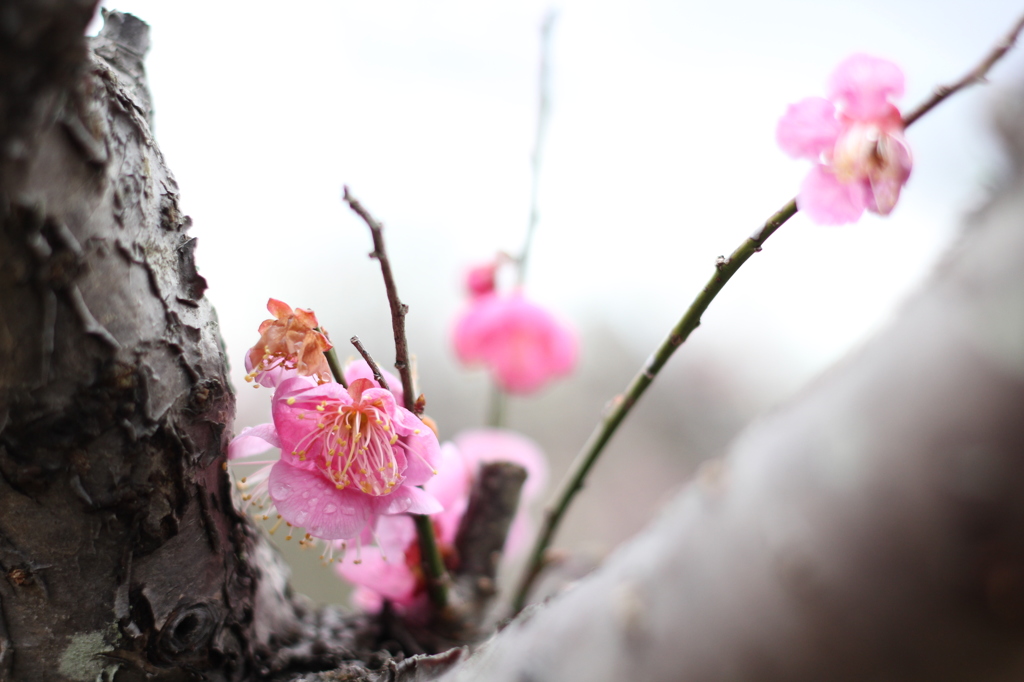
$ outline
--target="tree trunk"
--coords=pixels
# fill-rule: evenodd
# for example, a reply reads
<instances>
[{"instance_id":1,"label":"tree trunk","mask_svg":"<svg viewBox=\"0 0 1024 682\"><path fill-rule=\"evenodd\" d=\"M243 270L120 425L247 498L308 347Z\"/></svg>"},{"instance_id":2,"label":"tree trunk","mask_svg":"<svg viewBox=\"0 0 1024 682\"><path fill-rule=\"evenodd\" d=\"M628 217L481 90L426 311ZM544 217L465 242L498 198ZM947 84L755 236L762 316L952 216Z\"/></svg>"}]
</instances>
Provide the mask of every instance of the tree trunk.
<instances>
[{"instance_id":1,"label":"tree trunk","mask_svg":"<svg viewBox=\"0 0 1024 682\"><path fill-rule=\"evenodd\" d=\"M148 45L148 26L130 16L111 14L90 55L83 36L94 2L26 2L4 2L0 46L0 398L0 680L114 680L193 680L192 671L210 680L243 680L278 670L331 667L360 654L357 630L373 635L367 619L345 620L330 612L316 612L290 593L283 568L246 519L234 510L224 463L234 401L216 321L193 261L195 240L186 234L191 221L178 211L178 188L150 134L150 103L141 62Z\"/></svg>"}]
</instances>

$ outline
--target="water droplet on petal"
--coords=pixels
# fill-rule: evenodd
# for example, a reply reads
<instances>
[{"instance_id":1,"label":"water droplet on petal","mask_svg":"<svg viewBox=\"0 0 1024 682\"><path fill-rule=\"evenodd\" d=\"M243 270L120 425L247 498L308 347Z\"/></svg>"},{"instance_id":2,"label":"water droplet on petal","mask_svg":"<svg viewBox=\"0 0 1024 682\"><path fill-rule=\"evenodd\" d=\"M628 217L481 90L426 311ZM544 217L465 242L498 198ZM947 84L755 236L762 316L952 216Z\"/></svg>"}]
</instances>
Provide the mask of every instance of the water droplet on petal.
<instances>
[{"instance_id":1,"label":"water droplet on petal","mask_svg":"<svg viewBox=\"0 0 1024 682\"><path fill-rule=\"evenodd\" d=\"M337 511L337 506L333 504L329 504L325 506L324 512L329 514L333 513Z\"/></svg>"},{"instance_id":2,"label":"water droplet on petal","mask_svg":"<svg viewBox=\"0 0 1024 682\"><path fill-rule=\"evenodd\" d=\"M320 498L312 498L314 499L310 499L308 503L310 507L316 507L318 503L319 499Z\"/></svg>"}]
</instances>

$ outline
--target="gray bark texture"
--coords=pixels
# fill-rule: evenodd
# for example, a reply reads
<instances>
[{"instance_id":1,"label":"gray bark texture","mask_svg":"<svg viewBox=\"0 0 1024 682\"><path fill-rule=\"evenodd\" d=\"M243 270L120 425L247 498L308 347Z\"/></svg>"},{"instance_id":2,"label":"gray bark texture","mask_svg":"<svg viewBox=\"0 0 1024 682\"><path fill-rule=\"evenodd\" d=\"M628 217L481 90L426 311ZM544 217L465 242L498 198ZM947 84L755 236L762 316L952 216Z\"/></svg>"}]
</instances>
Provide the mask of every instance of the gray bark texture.
<instances>
[{"instance_id":1,"label":"gray bark texture","mask_svg":"<svg viewBox=\"0 0 1024 682\"><path fill-rule=\"evenodd\" d=\"M215 321L194 263L188 218L179 213L177 187L152 138L142 62L148 39L145 24L114 12L89 52L83 34L94 0L0 0L0 681L348 680L645 681L1004 681L1024 679L1024 176L1024 117L1019 103L1007 109L1005 135L1017 163L1006 186L987 209L973 216L963 238L918 296L901 309L889 328L791 402L748 429L722 461L708 465L653 525L570 591L531 609L468 657L460 647L434 657L391 657L430 640L386 614L378 620L313 609L288 587L286 572L259 533L234 509L223 463L234 403ZM452 586L470 617L448 622L429 651L472 638L454 627L478 622L493 587L494 562L522 473L496 466L482 476L458 539L466 568Z\"/></svg>"}]
</instances>

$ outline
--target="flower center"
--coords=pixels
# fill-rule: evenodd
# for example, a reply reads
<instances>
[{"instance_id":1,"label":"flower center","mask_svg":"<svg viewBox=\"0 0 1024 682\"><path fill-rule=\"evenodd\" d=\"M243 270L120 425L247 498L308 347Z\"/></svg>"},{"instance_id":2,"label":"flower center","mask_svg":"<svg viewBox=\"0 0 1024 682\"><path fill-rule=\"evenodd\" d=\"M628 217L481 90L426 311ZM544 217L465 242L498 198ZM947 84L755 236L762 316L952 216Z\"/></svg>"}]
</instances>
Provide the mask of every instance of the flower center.
<instances>
[{"instance_id":1,"label":"flower center","mask_svg":"<svg viewBox=\"0 0 1024 682\"><path fill-rule=\"evenodd\" d=\"M404 480L405 458L395 446L399 438L382 402L378 401L353 405L346 405L324 401L315 405L316 427L300 440L293 453L304 461L311 456L317 469L340 490L352 486L364 493L376 496L389 494Z\"/></svg>"}]
</instances>

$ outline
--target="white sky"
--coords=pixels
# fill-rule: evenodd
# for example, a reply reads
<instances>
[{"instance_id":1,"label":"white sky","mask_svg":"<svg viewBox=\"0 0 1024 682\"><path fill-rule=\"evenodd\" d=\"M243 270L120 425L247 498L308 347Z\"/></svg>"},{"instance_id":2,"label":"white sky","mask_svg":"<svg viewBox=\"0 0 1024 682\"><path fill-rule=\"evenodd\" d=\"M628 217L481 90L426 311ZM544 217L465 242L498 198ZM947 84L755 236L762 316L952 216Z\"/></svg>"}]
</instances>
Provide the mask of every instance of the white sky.
<instances>
[{"instance_id":1,"label":"white sky","mask_svg":"<svg viewBox=\"0 0 1024 682\"><path fill-rule=\"evenodd\" d=\"M422 375L464 377L482 396L483 378L457 369L446 336L460 307L462 270L501 249L519 250L526 227L536 103L539 30L548 2L403 1L293 3L107 0L106 6L135 14L152 25L152 48L146 62L155 104L155 133L180 186L183 208L194 220L198 264L221 321L236 381L270 296L314 310L338 343L357 333L379 359L391 360L390 325L378 266L365 255L371 249L367 229L339 201L343 183L383 222ZM821 94L833 66L853 52L865 51L900 63L908 78L907 109L937 86L958 79L1005 33L1024 8L1010 0L799 0L712 2L625 2L572 0L556 4L559 14L553 37L552 112L540 191L540 215L528 291L580 327L607 329L642 358L658 344L711 274L715 257L729 253L794 194L808 167L777 150L773 128L788 103ZM1003 163L988 129L987 106L1024 72L1024 52L1015 52L992 71L993 86L962 92L910 129L914 172L893 215L839 228L814 227L799 215L777 233L724 290L682 353L717 353L726 366L780 397L856 345L889 317L953 238L962 215L977 203ZM241 390L238 427L268 419L268 393ZM586 433L567 439L577 448Z\"/></svg>"}]
</instances>

